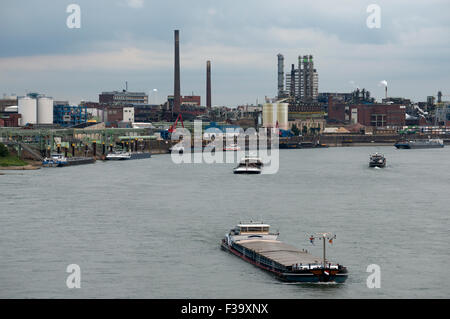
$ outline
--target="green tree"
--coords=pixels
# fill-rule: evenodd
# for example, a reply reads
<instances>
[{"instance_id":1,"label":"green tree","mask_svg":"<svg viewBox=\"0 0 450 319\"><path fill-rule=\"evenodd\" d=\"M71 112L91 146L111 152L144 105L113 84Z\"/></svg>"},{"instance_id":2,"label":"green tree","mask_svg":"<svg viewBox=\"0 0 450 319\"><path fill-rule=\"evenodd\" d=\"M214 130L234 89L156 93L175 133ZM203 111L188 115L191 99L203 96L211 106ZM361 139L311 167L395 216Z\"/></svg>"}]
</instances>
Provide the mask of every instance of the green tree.
<instances>
[{"instance_id":1,"label":"green tree","mask_svg":"<svg viewBox=\"0 0 450 319\"><path fill-rule=\"evenodd\" d=\"M4 144L0 143L0 157L7 157L9 154L9 152L7 148Z\"/></svg>"}]
</instances>

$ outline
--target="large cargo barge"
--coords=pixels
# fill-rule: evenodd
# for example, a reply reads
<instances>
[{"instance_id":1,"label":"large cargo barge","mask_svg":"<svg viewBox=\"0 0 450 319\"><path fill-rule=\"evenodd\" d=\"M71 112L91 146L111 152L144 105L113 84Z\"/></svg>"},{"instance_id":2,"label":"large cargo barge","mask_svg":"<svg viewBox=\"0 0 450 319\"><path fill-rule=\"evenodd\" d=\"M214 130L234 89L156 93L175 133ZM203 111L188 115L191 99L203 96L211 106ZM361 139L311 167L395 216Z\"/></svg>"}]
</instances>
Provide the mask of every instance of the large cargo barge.
<instances>
[{"instance_id":1,"label":"large cargo barge","mask_svg":"<svg viewBox=\"0 0 450 319\"><path fill-rule=\"evenodd\" d=\"M394 146L398 149L416 149L437 148L442 148L444 147L444 143L442 139L430 139L426 140L419 140L403 141L397 142Z\"/></svg>"},{"instance_id":2,"label":"large cargo barge","mask_svg":"<svg viewBox=\"0 0 450 319\"><path fill-rule=\"evenodd\" d=\"M324 282L331 282L342 283L348 278L348 272L346 267L329 261L324 258L321 259L310 254L305 250L301 250L278 240L278 233L269 233L269 224L253 223L239 224L226 235L221 244L221 248L258 267L271 273L281 280L289 282L311 283ZM323 238L325 244L326 237Z\"/></svg>"},{"instance_id":3,"label":"large cargo barge","mask_svg":"<svg viewBox=\"0 0 450 319\"><path fill-rule=\"evenodd\" d=\"M46 157L42 162L42 166L47 167L60 167L78 165L88 164L95 163L95 158L91 157L66 157L62 154L53 154L49 157Z\"/></svg>"}]
</instances>

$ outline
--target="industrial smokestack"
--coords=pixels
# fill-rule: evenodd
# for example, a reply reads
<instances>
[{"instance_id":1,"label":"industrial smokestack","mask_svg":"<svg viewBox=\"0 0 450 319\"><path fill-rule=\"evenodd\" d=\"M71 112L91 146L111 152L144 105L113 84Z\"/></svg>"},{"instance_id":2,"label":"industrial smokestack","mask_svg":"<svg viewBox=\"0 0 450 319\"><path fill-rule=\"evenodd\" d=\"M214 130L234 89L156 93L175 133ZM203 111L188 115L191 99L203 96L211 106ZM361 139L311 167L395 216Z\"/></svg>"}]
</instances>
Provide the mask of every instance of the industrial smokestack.
<instances>
[{"instance_id":1,"label":"industrial smokestack","mask_svg":"<svg viewBox=\"0 0 450 319\"><path fill-rule=\"evenodd\" d=\"M284 93L284 57L281 53L277 55L278 59L278 98L282 97Z\"/></svg>"},{"instance_id":2,"label":"industrial smokestack","mask_svg":"<svg viewBox=\"0 0 450 319\"><path fill-rule=\"evenodd\" d=\"M174 72L174 101L173 112L178 113L180 112L181 97L180 96L180 67L179 46L179 30L174 30L175 50Z\"/></svg>"},{"instance_id":3,"label":"industrial smokestack","mask_svg":"<svg viewBox=\"0 0 450 319\"><path fill-rule=\"evenodd\" d=\"M388 84L386 80L382 80L381 82L380 80L380 84L385 87L385 97L387 100L387 90Z\"/></svg>"},{"instance_id":4,"label":"industrial smokestack","mask_svg":"<svg viewBox=\"0 0 450 319\"><path fill-rule=\"evenodd\" d=\"M207 79L206 88L206 105L208 109L211 109L211 63L208 59L207 64L206 75Z\"/></svg>"}]
</instances>

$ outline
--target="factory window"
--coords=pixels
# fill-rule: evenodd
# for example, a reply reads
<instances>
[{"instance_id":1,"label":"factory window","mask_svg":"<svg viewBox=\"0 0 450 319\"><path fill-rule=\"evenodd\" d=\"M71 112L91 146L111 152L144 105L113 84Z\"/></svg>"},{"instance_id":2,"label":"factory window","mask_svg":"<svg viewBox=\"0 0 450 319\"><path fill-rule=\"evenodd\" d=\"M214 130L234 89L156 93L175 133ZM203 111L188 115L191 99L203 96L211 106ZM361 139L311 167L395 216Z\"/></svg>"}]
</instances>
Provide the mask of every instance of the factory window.
<instances>
[{"instance_id":1,"label":"factory window","mask_svg":"<svg viewBox=\"0 0 450 319\"><path fill-rule=\"evenodd\" d=\"M371 117L371 126L379 127L383 127L386 126L386 118L385 114L372 114Z\"/></svg>"}]
</instances>

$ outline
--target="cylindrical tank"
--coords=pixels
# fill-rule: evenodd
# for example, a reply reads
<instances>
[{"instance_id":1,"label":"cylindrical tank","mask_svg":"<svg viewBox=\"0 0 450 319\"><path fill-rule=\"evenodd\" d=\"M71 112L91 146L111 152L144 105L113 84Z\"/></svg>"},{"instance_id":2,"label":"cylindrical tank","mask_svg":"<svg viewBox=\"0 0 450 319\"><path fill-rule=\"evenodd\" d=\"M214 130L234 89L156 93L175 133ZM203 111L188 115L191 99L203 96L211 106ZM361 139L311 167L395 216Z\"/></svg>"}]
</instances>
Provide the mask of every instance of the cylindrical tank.
<instances>
[{"instance_id":1,"label":"cylindrical tank","mask_svg":"<svg viewBox=\"0 0 450 319\"><path fill-rule=\"evenodd\" d=\"M263 126L266 127L273 127L275 126L274 119L274 104L270 103L265 103L263 106Z\"/></svg>"},{"instance_id":2,"label":"cylindrical tank","mask_svg":"<svg viewBox=\"0 0 450 319\"><path fill-rule=\"evenodd\" d=\"M37 122L37 103L36 99L27 96L25 97L19 97L18 100L18 113L21 114L20 124L21 126L25 126L27 124L36 124Z\"/></svg>"},{"instance_id":3,"label":"cylindrical tank","mask_svg":"<svg viewBox=\"0 0 450 319\"><path fill-rule=\"evenodd\" d=\"M49 97L39 97L37 100L37 123L40 124L53 124L53 99Z\"/></svg>"},{"instance_id":4,"label":"cylindrical tank","mask_svg":"<svg viewBox=\"0 0 450 319\"><path fill-rule=\"evenodd\" d=\"M288 118L288 103L277 103L277 117L278 125L280 129L287 130L289 129Z\"/></svg>"}]
</instances>

